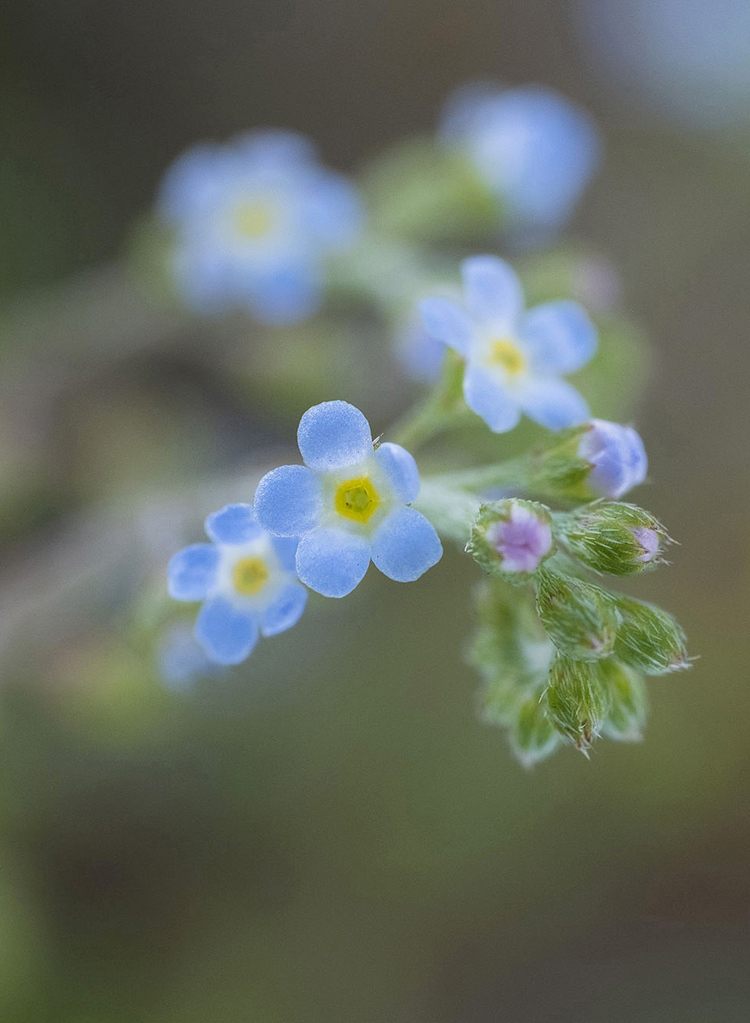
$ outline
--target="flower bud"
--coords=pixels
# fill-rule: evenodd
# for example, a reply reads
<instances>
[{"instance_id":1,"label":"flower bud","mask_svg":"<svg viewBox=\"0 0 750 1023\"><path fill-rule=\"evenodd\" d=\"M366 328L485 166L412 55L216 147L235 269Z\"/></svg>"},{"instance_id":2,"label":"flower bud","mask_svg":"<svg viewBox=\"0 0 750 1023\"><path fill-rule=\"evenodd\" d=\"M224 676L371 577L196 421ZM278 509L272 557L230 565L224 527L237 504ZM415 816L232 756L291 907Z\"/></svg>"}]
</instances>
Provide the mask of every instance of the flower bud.
<instances>
[{"instance_id":1,"label":"flower bud","mask_svg":"<svg viewBox=\"0 0 750 1023\"><path fill-rule=\"evenodd\" d=\"M598 666L590 662L573 660L563 655L558 654L552 664L543 698L544 705L555 729L582 751L587 750L600 731L601 723L609 708L609 696L599 680L597 672Z\"/></svg>"},{"instance_id":2,"label":"flower bud","mask_svg":"<svg viewBox=\"0 0 750 1023\"><path fill-rule=\"evenodd\" d=\"M597 503L572 514L559 516L555 524L555 531L572 555L578 558L589 568L598 573L625 576L654 568L663 562L662 549L671 541L663 526L650 514L634 505L619 503Z\"/></svg>"},{"instance_id":3,"label":"flower bud","mask_svg":"<svg viewBox=\"0 0 750 1023\"><path fill-rule=\"evenodd\" d=\"M529 501L514 499L506 499L481 506L466 549L486 572L514 583L523 583L533 577L539 567L554 551L555 547L552 535L552 520L549 510L543 505Z\"/></svg>"},{"instance_id":4,"label":"flower bud","mask_svg":"<svg viewBox=\"0 0 750 1023\"><path fill-rule=\"evenodd\" d=\"M517 715L508 733L511 748L518 761L526 768L530 768L553 753L560 744L561 738L548 714L545 702L541 699L539 694L535 694L523 702L518 710Z\"/></svg>"},{"instance_id":5,"label":"flower bud","mask_svg":"<svg viewBox=\"0 0 750 1023\"><path fill-rule=\"evenodd\" d=\"M593 584L544 569L536 576L537 611L550 638L559 651L572 658L585 661L594 660L610 656L614 648L617 625L617 618L605 592Z\"/></svg>"},{"instance_id":6,"label":"flower bud","mask_svg":"<svg viewBox=\"0 0 750 1023\"><path fill-rule=\"evenodd\" d=\"M553 445L540 453L530 468L526 482L530 492L581 503L603 498L616 499L644 480L647 469L647 458L641 438L633 428L602 420L592 420L584 424L561 432Z\"/></svg>"},{"instance_id":7,"label":"flower bud","mask_svg":"<svg viewBox=\"0 0 750 1023\"><path fill-rule=\"evenodd\" d=\"M614 648L615 656L626 665L649 675L660 675L690 667L686 647L686 636L680 625L672 615L657 606L620 595L608 595L610 602L618 617L617 637Z\"/></svg>"},{"instance_id":8,"label":"flower bud","mask_svg":"<svg viewBox=\"0 0 750 1023\"><path fill-rule=\"evenodd\" d=\"M588 486L597 496L616 499L644 481L648 466L648 460L642 440L634 428L594 418L585 426L579 440L577 456L589 464Z\"/></svg>"},{"instance_id":9,"label":"flower bud","mask_svg":"<svg viewBox=\"0 0 750 1023\"><path fill-rule=\"evenodd\" d=\"M532 693L541 691L554 649L549 641L533 608L524 595L518 591L511 590L494 580L488 580L477 588L475 596L480 620L467 653L467 660L478 671L484 682L478 695L477 712L481 720L491 725L507 725L516 720L520 704Z\"/></svg>"},{"instance_id":10,"label":"flower bud","mask_svg":"<svg viewBox=\"0 0 750 1023\"><path fill-rule=\"evenodd\" d=\"M626 742L636 742L641 740L648 711L648 699L646 687L643 679L631 670L612 659L598 662L597 668L601 682L609 694L611 704L601 726L601 734L616 740Z\"/></svg>"}]
</instances>

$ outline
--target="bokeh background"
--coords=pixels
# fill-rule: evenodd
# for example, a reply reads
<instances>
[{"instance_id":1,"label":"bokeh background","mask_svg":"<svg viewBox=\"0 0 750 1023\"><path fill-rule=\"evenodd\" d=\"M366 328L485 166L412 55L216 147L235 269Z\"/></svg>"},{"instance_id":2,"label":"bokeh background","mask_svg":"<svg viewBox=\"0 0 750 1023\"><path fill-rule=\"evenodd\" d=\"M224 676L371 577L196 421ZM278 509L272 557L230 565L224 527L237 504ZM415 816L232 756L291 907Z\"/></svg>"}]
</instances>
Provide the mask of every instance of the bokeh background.
<instances>
[{"instance_id":1,"label":"bokeh background","mask_svg":"<svg viewBox=\"0 0 750 1023\"><path fill-rule=\"evenodd\" d=\"M60 1023L252 1021L259 1023L482 1023L506 1018L531 1023L740 1023L750 1017L750 628L750 416L750 10L744 0L409 0L317 1L7 0L2 51L4 298L0 528L2 539L2 930L3 1020ZM643 745L598 744L590 762L567 749L529 773L512 761L501 733L474 720L474 677L460 657L471 625L472 564L455 554L413 587L397 587L377 574L333 611L321 598L285 640L263 642L247 667L178 695L163 688L121 638L155 593L170 551L197 538L199 515L222 502L288 453L299 412L311 402L340 395L361 403L378 431L406 403L407 384L394 385L384 340L329 337L319 355L302 331L260 346L249 324L197 325L166 305L144 303L122 268L121 255L167 164L189 143L258 125L288 125L315 136L328 163L349 170L402 136L431 129L447 92L477 76L549 84L588 106L603 128L607 154L602 173L581 206L571 233L606 254L621 272L625 305L650 337L654 355L645 398L631 412L648 445L653 483L637 495L680 540L672 566L634 587L679 615L700 658L689 673L651 680L652 718Z\"/></svg>"}]
</instances>

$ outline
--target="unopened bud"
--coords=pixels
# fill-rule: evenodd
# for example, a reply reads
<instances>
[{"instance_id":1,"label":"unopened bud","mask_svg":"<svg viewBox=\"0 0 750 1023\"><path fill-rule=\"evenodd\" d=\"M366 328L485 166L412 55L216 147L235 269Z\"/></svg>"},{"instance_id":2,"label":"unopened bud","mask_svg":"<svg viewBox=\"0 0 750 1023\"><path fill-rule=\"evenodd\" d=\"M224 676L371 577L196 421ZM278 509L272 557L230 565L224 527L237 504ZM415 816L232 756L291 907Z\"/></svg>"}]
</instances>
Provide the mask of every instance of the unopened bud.
<instances>
[{"instance_id":1,"label":"unopened bud","mask_svg":"<svg viewBox=\"0 0 750 1023\"><path fill-rule=\"evenodd\" d=\"M664 547L672 542L663 526L652 515L636 506L622 503L597 503L573 513L559 516L555 524L555 532L571 554L579 559L588 567L598 573L625 576L652 569L664 561L662 554Z\"/></svg>"},{"instance_id":2,"label":"unopened bud","mask_svg":"<svg viewBox=\"0 0 750 1023\"><path fill-rule=\"evenodd\" d=\"M610 601L618 617L617 637L614 648L615 656L626 665L649 675L660 675L690 667L686 646L686 636L676 619L670 614L657 606L620 595L610 596Z\"/></svg>"},{"instance_id":3,"label":"unopened bud","mask_svg":"<svg viewBox=\"0 0 750 1023\"><path fill-rule=\"evenodd\" d=\"M545 702L536 693L521 704L516 717L508 733L511 748L518 761L526 768L530 768L540 761L551 755L560 744L561 738L548 714Z\"/></svg>"},{"instance_id":4,"label":"unopened bud","mask_svg":"<svg viewBox=\"0 0 750 1023\"><path fill-rule=\"evenodd\" d=\"M583 752L590 747L593 740L600 733L601 723L609 710L609 696L597 677L597 665L586 661L576 661L558 654L552 664L543 698L547 712L556 730Z\"/></svg>"},{"instance_id":5,"label":"unopened bud","mask_svg":"<svg viewBox=\"0 0 750 1023\"><path fill-rule=\"evenodd\" d=\"M639 434L631 427L594 418L584 428L578 444L577 455L590 465L587 482L591 490L598 496L616 499L644 481L647 472L648 462L644 446Z\"/></svg>"},{"instance_id":6,"label":"unopened bud","mask_svg":"<svg viewBox=\"0 0 750 1023\"><path fill-rule=\"evenodd\" d=\"M573 658L588 661L610 656L614 648L617 625L617 617L604 591L588 582L559 574L548 569L543 569L536 578L537 611L550 638L559 651Z\"/></svg>"},{"instance_id":7,"label":"unopened bud","mask_svg":"<svg viewBox=\"0 0 750 1023\"><path fill-rule=\"evenodd\" d=\"M612 659L597 663L599 677L610 698L610 705L601 727L602 734L616 740L626 742L636 742L641 740L648 712L648 699L646 687L642 678L634 672L616 661Z\"/></svg>"},{"instance_id":8,"label":"unopened bud","mask_svg":"<svg viewBox=\"0 0 750 1023\"><path fill-rule=\"evenodd\" d=\"M552 532L552 519L549 511L544 505L529 501L514 499L507 499L482 505L473 527L466 549L486 572L514 583L526 582L533 577L539 567L555 550Z\"/></svg>"}]
</instances>

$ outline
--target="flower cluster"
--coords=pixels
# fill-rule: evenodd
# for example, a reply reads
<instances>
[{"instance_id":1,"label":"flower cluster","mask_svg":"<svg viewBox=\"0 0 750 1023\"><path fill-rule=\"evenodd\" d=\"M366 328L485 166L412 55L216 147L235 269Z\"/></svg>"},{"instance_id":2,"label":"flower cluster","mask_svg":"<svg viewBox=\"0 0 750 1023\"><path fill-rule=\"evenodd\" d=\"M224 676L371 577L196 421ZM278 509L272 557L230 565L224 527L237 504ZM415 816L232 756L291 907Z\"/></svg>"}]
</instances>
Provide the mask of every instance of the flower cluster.
<instances>
[{"instance_id":1,"label":"flower cluster","mask_svg":"<svg viewBox=\"0 0 750 1023\"><path fill-rule=\"evenodd\" d=\"M476 592L478 623L469 658L481 676L480 715L505 729L515 756L528 767L568 742L585 752L599 734L629 742L641 736L649 704L643 678L689 667L684 635L673 616L655 606L609 590L600 577L640 575L661 565L671 538L653 514L620 499L646 479L648 463L643 442L634 427L591 416L590 408L610 396L627 397L628 361L636 365L638 348L621 316L613 322L611 304L580 285L580 266L606 266L606 260L556 251L547 262L511 264L492 252L455 260L454 241L467 254L512 231L515 250L551 236L570 217L601 158L600 136L586 113L545 88L464 89L449 102L437 139L405 142L361 174L356 185L319 165L308 141L290 132L254 132L222 146L198 146L176 162L162 183L157 212L171 233L170 270L185 303L205 313L239 306L267 326L308 318L332 292L322 330L341 315L352 332L367 321L400 338L401 357L429 388L393 428L376 440L363 413L344 400L316 403L302 415L297 434L301 464L281 465L261 477L251 503L230 504L206 518L208 539L175 553L168 567L168 591L175 600L201 602L191 637L180 627L162 651L163 673L182 685L212 665L237 665L250 655L259 639L283 633L301 620L310 590L327 598L343 599L362 582L371 563L391 581L413 583L441 561L444 541L456 543L487 576ZM445 471L422 478L411 450L455 430L437 458ZM533 446L502 453L499 441L525 418L532 422ZM613 357L630 342L628 359Z\"/></svg>"}]
</instances>

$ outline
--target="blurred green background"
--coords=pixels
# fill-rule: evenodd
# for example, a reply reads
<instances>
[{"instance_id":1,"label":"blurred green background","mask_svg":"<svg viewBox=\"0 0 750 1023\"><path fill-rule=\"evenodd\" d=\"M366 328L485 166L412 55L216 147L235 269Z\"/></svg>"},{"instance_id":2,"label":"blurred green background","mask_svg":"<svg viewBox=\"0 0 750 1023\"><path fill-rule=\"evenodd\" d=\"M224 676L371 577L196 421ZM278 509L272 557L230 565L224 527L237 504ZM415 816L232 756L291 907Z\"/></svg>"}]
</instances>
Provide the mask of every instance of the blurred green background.
<instances>
[{"instance_id":1,"label":"blurred green background","mask_svg":"<svg viewBox=\"0 0 750 1023\"><path fill-rule=\"evenodd\" d=\"M750 1017L750 630L750 415L750 101L747 5L732 2L492 0L181 2L174 0L7 0L2 45L4 359L0 480L3 836L1 946L3 1020L63 1023L251 1021L255 1023L482 1023L506 1018L531 1023L740 1023ZM678 614L700 659L687 674L651 680L652 718L643 745L598 744L589 763L569 749L529 773L513 762L501 734L474 721L474 677L461 658L471 626L472 563L450 550L441 566L413 586L398 587L373 571L356 594L332 608L321 597L287 637L262 643L247 666L178 696L162 688L127 638L157 597L169 553L198 537L200 516L226 499L249 499L257 473L286 458L300 411L316 400L344 396L362 405L378 433L407 402L407 383L395 385L388 347L376 325L363 323L360 341L317 325L262 339L247 323L197 324L155 300L147 306L117 262L166 165L186 144L260 124L290 125L316 137L327 162L349 170L403 135L432 128L443 96L464 80L488 76L514 83L542 81L585 103L603 126L607 151L604 170L583 203L571 233L607 255L622 273L625 308L644 326L655 350L648 391L633 415L650 451L652 484L636 495L679 539L672 565L633 588Z\"/></svg>"}]
</instances>

